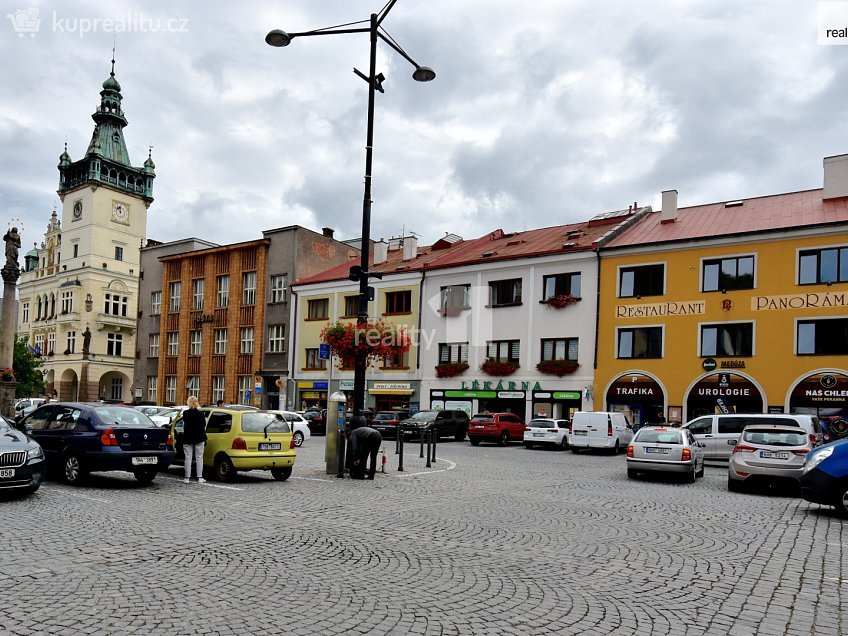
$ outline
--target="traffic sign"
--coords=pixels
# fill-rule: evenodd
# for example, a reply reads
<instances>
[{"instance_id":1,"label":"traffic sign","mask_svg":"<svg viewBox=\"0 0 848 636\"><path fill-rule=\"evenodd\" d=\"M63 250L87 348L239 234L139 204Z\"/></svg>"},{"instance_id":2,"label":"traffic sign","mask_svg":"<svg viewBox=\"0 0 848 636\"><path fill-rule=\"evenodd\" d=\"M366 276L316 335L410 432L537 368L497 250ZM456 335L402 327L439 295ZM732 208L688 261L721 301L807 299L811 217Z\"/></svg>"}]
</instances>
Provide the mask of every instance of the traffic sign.
<instances>
[{"instance_id":1,"label":"traffic sign","mask_svg":"<svg viewBox=\"0 0 848 636\"><path fill-rule=\"evenodd\" d=\"M319 343L319 359L326 360L330 359L330 347L328 343Z\"/></svg>"}]
</instances>

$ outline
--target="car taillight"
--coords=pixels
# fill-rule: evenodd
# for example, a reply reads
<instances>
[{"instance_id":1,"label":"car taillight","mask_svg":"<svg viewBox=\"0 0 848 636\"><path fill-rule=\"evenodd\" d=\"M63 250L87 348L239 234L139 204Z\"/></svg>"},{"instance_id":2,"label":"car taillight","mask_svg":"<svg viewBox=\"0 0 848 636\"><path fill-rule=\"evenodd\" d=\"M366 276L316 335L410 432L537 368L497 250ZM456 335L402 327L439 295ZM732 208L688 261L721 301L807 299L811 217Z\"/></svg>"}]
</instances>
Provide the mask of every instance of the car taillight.
<instances>
[{"instance_id":1,"label":"car taillight","mask_svg":"<svg viewBox=\"0 0 848 636\"><path fill-rule=\"evenodd\" d=\"M811 449L803 448L805 449L796 449L792 450L792 453L796 455L805 455L809 453Z\"/></svg>"},{"instance_id":2,"label":"car taillight","mask_svg":"<svg viewBox=\"0 0 848 636\"><path fill-rule=\"evenodd\" d=\"M817 442L817 438L815 434L810 432L809 437L811 447L815 447Z\"/></svg>"},{"instance_id":3,"label":"car taillight","mask_svg":"<svg viewBox=\"0 0 848 636\"><path fill-rule=\"evenodd\" d=\"M170 432L169 431L168 437L166 442L166 446L172 447L174 444L173 436L172 436Z\"/></svg>"},{"instance_id":4,"label":"car taillight","mask_svg":"<svg viewBox=\"0 0 848 636\"><path fill-rule=\"evenodd\" d=\"M233 440L231 447L234 450L247 450L246 440L242 438L238 437Z\"/></svg>"},{"instance_id":5,"label":"car taillight","mask_svg":"<svg viewBox=\"0 0 848 636\"><path fill-rule=\"evenodd\" d=\"M682 461L691 461L692 457L691 449L687 448L683 448L685 449L682 449Z\"/></svg>"},{"instance_id":6,"label":"car taillight","mask_svg":"<svg viewBox=\"0 0 848 636\"><path fill-rule=\"evenodd\" d=\"M756 452L758 449L752 446L737 443L734 447L732 453L744 452Z\"/></svg>"},{"instance_id":7,"label":"car taillight","mask_svg":"<svg viewBox=\"0 0 848 636\"><path fill-rule=\"evenodd\" d=\"M568 428L568 432L570 436L572 433L572 426L569 422Z\"/></svg>"},{"instance_id":8,"label":"car taillight","mask_svg":"<svg viewBox=\"0 0 848 636\"><path fill-rule=\"evenodd\" d=\"M626 456L632 458L634 457L634 448L632 445L628 445L626 453Z\"/></svg>"},{"instance_id":9,"label":"car taillight","mask_svg":"<svg viewBox=\"0 0 848 636\"><path fill-rule=\"evenodd\" d=\"M612 437L613 435L613 427L611 423L612 422L608 423L607 435L608 437Z\"/></svg>"},{"instance_id":10,"label":"car taillight","mask_svg":"<svg viewBox=\"0 0 848 636\"><path fill-rule=\"evenodd\" d=\"M290 443L289 449L291 450L296 448L296 446L294 438L292 438L290 442Z\"/></svg>"},{"instance_id":11,"label":"car taillight","mask_svg":"<svg viewBox=\"0 0 848 636\"><path fill-rule=\"evenodd\" d=\"M104 431L101 435L100 439L103 446L119 446L114 430L110 428Z\"/></svg>"},{"instance_id":12,"label":"car taillight","mask_svg":"<svg viewBox=\"0 0 848 636\"><path fill-rule=\"evenodd\" d=\"M531 427L525 427L525 432L528 432L532 430Z\"/></svg>"}]
</instances>

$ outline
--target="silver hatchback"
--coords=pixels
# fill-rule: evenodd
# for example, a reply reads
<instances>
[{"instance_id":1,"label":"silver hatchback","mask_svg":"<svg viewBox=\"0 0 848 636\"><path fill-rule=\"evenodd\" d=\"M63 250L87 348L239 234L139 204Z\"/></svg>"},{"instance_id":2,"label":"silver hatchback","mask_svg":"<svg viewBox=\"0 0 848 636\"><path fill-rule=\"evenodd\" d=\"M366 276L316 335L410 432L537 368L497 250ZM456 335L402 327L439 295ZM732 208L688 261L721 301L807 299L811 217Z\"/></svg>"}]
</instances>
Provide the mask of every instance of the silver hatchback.
<instances>
[{"instance_id":1,"label":"silver hatchback","mask_svg":"<svg viewBox=\"0 0 848 636\"><path fill-rule=\"evenodd\" d=\"M665 427L646 427L639 430L627 449L627 477L633 479L641 472L668 472L682 475L691 483L704 475L704 456L703 443L697 441L690 431L686 429Z\"/></svg>"},{"instance_id":2,"label":"silver hatchback","mask_svg":"<svg viewBox=\"0 0 848 636\"><path fill-rule=\"evenodd\" d=\"M759 481L773 481L777 479L797 480L800 476L808 454L812 449L810 437L803 429L794 426L764 425L751 425L745 428L738 443L734 447L729 461L728 478L728 490L739 491L744 484Z\"/></svg>"}]
</instances>

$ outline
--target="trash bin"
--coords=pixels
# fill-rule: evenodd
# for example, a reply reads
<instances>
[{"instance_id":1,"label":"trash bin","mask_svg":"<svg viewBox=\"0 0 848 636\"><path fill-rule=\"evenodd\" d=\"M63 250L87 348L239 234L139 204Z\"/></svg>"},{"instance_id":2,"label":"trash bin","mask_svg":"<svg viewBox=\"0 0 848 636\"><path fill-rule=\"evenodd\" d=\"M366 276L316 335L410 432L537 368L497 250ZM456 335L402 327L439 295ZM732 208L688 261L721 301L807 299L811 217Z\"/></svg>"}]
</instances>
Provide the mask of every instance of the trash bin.
<instances>
[{"instance_id":1,"label":"trash bin","mask_svg":"<svg viewBox=\"0 0 848 636\"><path fill-rule=\"evenodd\" d=\"M338 474L340 444L344 444L345 419L346 403L347 398L343 392L337 391L329 396L326 415L326 446L325 450L326 474Z\"/></svg>"}]
</instances>

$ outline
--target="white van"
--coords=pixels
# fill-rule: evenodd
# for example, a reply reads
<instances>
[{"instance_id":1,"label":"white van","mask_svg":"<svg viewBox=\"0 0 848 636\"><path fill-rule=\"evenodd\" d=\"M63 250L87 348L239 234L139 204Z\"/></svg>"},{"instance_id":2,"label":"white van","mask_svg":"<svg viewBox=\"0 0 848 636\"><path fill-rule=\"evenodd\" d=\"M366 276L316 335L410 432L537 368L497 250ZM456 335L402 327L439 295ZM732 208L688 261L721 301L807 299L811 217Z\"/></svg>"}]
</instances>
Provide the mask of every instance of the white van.
<instances>
[{"instance_id":1,"label":"white van","mask_svg":"<svg viewBox=\"0 0 848 636\"><path fill-rule=\"evenodd\" d=\"M609 412L575 412L572 418L569 439L569 444L573 453L577 453L582 449L607 449L615 454L625 450L633 438L633 432L623 413Z\"/></svg>"},{"instance_id":2,"label":"white van","mask_svg":"<svg viewBox=\"0 0 848 636\"><path fill-rule=\"evenodd\" d=\"M821 445L823 441L823 430L819 420L816 416L789 414L717 414L700 417L683 425L695 436L696 440L705 444L704 451L705 459L729 460L734 448L746 426L753 424L780 424L801 427L807 434L813 447Z\"/></svg>"}]
</instances>

